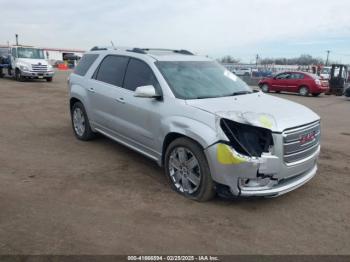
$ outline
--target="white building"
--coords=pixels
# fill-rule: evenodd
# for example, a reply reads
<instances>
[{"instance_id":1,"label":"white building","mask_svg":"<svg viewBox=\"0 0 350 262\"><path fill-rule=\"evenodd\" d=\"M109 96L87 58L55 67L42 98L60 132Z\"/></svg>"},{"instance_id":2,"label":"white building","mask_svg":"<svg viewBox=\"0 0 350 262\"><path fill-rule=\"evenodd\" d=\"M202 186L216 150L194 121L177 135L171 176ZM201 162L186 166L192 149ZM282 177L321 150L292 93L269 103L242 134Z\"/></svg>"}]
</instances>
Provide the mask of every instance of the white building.
<instances>
[{"instance_id":1,"label":"white building","mask_svg":"<svg viewBox=\"0 0 350 262\"><path fill-rule=\"evenodd\" d=\"M77 59L71 59L74 58L81 58L85 52L85 50L75 49L57 48L45 47L41 47L42 50L43 48L46 57L50 64L54 64L58 61L63 61L72 60L77 61Z\"/></svg>"},{"instance_id":2,"label":"white building","mask_svg":"<svg viewBox=\"0 0 350 262\"><path fill-rule=\"evenodd\" d=\"M69 49L57 48L41 47L44 51L46 58L51 62L61 61L68 60L68 57L74 57L72 56L82 57L82 56L85 52L85 50L75 49Z\"/></svg>"}]
</instances>

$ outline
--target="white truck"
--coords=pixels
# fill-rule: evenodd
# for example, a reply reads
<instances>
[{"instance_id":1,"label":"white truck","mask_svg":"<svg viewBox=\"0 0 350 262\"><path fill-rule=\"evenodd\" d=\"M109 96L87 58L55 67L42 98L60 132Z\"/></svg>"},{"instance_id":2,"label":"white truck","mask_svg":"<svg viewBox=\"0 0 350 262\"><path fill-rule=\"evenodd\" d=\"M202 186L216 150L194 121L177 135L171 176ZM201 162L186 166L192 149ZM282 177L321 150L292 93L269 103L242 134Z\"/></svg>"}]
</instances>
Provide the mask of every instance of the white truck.
<instances>
[{"instance_id":1,"label":"white truck","mask_svg":"<svg viewBox=\"0 0 350 262\"><path fill-rule=\"evenodd\" d=\"M326 80L329 80L330 78L331 68L333 67L329 66L324 66L326 67L323 67L320 73L320 77L321 77Z\"/></svg>"},{"instance_id":2,"label":"white truck","mask_svg":"<svg viewBox=\"0 0 350 262\"><path fill-rule=\"evenodd\" d=\"M7 49L9 54L5 56L3 51L0 60L0 77L4 76L6 71L9 76L13 76L17 81L23 81L26 79L45 79L50 83L53 79L54 75L54 71L52 66L48 62L45 58L44 51L38 48L27 46L12 46Z\"/></svg>"}]
</instances>

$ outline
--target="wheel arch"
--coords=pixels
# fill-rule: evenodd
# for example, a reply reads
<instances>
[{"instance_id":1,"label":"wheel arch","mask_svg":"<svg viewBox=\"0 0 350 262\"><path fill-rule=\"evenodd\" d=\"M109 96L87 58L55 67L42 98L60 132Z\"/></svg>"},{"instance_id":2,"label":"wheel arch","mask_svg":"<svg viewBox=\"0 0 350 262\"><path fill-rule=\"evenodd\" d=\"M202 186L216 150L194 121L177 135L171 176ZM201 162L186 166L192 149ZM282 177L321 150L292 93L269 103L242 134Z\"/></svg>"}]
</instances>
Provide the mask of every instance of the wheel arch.
<instances>
[{"instance_id":1,"label":"wheel arch","mask_svg":"<svg viewBox=\"0 0 350 262\"><path fill-rule=\"evenodd\" d=\"M262 81L264 82L259 82L258 85L260 88L264 85L268 85L270 88L270 84L266 81Z\"/></svg>"},{"instance_id":2,"label":"wheel arch","mask_svg":"<svg viewBox=\"0 0 350 262\"><path fill-rule=\"evenodd\" d=\"M203 150L218 141L218 136L215 130L204 124L200 122L185 118L181 118L171 122L171 123L164 125L169 127L167 132L162 141L162 147L161 149L162 151L160 164L162 167L164 163L165 153L168 147L174 140L178 138L183 137L187 138L198 144Z\"/></svg>"},{"instance_id":3,"label":"wheel arch","mask_svg":"<svg viewBox=\"0 0 350 262\"><path fill-rule=\"evenodd\" d=\"M309 85L304 83L302 85L301 83L298 87L298 92L302 87L306 87L309 91L310 93L311 91L311 89Z\"/></svg>"},{"instance_id":4,"label":"wheel arch","mask_svg":"<svg viewBox=\"0 0 350 262\"><path fill-rule=\"evenodd\" d=\"M179 138L186 138L191 140L196 143L203 148L203 146L195 140L181 133L174 132L170 132L165 136L162 147L161 163L161 166L164 166L165 156L166 151L169 145L174 141Z\"/></svg>"},{"instance_id":5,"label":"wheel arch","mask_svg":"<svg viewBox=\"0 0 350 262\"><path fill-rule=\"evenodd\" d=\"M71 97L69 103L69 107L71 112L72 111L73 105L78 102L82 103L83 105L83 102L79 99L75 97Z\"/></svg>"}]
</instances>

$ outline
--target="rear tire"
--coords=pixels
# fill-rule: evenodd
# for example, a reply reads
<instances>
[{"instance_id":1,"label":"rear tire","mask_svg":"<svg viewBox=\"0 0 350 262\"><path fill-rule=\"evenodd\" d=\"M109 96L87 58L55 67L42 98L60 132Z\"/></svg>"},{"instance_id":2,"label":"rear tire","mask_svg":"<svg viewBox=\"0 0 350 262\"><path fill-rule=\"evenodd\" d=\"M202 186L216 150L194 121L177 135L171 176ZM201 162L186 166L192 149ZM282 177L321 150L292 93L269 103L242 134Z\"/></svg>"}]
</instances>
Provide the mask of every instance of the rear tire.
<instances>
[{"instance_id":1,"label":"rear tire","mask_svg":"<svg viewBox=\"0 0 350 262\"><path fill-rule=\"evenodd\" d=\"M165 157L165 172L170 184L174 191L188 198L196 201L203 202L211 200L215 195L214 182L213 182L207 160L202 148L199 144L192 140L184 137L175 140L170 144L166 150Z\"/></svg>"},{"instance_id":2,"label":"rear tire","mask_svg":"<svg viewBox=\"0 0 350 262\"><path fill-rule=\"evenodd\" d=\"M267 93L269 93L269 86L267 84L263 84L261 87L262 92Z\"/></svg>"},{"instance_id":3,"label":"rear tire","mask_svg":"<svg viewBox=\"0 0 350 262\"><path fill-rule=\"evenodd\" d=\"M308 87L304 86L302 86L301 88L300 86L299 93L301 96L308 96L309 95L309 91Z\"/></svg>"},{"instance_id":4,"label":"rear tire","mask_svg":"<svg viewBox=\"0 0 350 262\"><path fill-rule=\"evenodd\" d=\"M92 139L95 138L96 134L92 131L86 111L82 103L80 102L76 102L73 106L71 110L71 118L73 130L76 137L80 140L87 141Z\"/></svg>"}]
</instances>

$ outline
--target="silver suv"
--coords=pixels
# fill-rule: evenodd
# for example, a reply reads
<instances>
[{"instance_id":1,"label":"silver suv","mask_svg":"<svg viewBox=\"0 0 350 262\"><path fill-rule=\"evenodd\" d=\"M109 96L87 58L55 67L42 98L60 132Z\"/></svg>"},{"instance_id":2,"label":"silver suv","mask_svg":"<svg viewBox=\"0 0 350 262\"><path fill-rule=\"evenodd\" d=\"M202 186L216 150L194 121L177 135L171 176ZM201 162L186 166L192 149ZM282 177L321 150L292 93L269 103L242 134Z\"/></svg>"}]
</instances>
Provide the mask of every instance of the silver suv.
<instances>
[{"instance_id":1,"label":"silver suv","mask_svg":"<svg viewBox=\"0 0 350 262\"><path fill-rule=\"evenodd\" d=\"M77 138L81 140L91 140L98 132L149 157L163 167L173 189L188 198L200 201L210 200L216 192L226 196L255 196L274 197L295 189L306 183L316 174L317 166L316 162L320 149L320 117L304 106L259 92L255 92L235 75L214 61L204 57L196 56L185 50L134 49L126 50L96 49L85 54L69 80L70 107L73 129Z\"/></svg>"}]
</instances>

